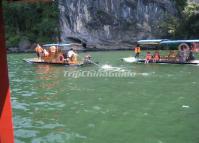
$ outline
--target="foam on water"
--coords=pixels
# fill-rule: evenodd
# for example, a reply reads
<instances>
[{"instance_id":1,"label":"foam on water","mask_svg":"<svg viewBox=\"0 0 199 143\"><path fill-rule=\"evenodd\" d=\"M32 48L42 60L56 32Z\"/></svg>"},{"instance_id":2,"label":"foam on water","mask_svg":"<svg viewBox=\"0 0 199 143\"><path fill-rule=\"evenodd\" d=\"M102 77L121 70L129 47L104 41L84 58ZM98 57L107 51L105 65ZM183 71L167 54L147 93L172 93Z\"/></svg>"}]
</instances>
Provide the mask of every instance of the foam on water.
<instances>
[{"instance_id":1,"label":"foam on water","mask_svg":"<svg viewBox=\"0 0 199 143\"><path fill-rule=\"evenodd\" d=\"M190 108L190 106L188 105L182 105L182 108Z\"/></svg>"},{"instance_id":2,"label":"foam on water","mask_svg":"<svg viewBox=\"0 0 199 143\"><path fill-rule=\"evenodd\" d=\"M151 74L149 73L141 73L142 76L149 76Z\"/></svg>"},{"instance_id":3,"label":"foam on water","mask_svg":"<svg viewBox=\"0 0 199 143\"><path fill-rule=\"evenodd\" d=\"M102 65L101 68L104 69L110 69L114 68L110 65L104 64L106 65Z\"/></svg>"},{"instance_id":4,"label":"foam on water","mask_svg":"<svg viewBox=\"0 0 199 143\"><path fill-rule=\"evenodd\" d=\"M101 69L106 70L117 71L121 71L119 72L125 71L123 68L119 67L113 67L112 65L104 64L106 65L102 65L101 68Z\"/></svg>"}]
</instances>

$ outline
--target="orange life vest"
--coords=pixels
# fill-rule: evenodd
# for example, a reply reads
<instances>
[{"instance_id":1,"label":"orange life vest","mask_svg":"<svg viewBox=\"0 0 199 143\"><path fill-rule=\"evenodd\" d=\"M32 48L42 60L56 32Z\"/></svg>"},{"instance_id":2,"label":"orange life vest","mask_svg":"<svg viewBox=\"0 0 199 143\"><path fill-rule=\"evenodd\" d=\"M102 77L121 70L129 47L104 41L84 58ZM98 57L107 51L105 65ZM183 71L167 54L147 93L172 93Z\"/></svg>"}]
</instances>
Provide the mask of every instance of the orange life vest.
<instances>
[{"instance_id":1,"label":"orange life vest","mask_svg":"<svg viewBox=\"0 0 199 143\"><path fill-rule=\"evenodd\" d=\"M43 49L39 46L38 45L35 49L36 52L38 53L42 53L43 51Z\"/></svg>"},{"instance_id":2,"label":"orange life vest","mask_svg":"<svg viewBox=\"0 0 199 143\"><path fill-rule=\"evenodd\" d=\"M135 53L140 53L141 51L140 47L136 47L135 49Z\"/></svg>"}]
</instances>

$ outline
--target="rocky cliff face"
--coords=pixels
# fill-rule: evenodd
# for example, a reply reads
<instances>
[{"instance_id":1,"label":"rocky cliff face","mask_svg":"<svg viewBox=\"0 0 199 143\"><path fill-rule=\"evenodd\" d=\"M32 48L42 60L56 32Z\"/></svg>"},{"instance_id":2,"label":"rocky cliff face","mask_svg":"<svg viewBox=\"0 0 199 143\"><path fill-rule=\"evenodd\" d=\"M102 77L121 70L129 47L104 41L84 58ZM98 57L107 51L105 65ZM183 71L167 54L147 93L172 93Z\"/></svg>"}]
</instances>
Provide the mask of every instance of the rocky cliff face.
<instances>
[{"instance_id":1,"label":"rocky cliff face","mask_svg":"<svg viewBox=\"0 0 199 143\"><path fill-rule=\"evenodd\" d=\"M199 0L188 0L189 3L193 3L191 2L195 3L199 3Z\"/></svg>"},{"instance_id":2,"label":"rocky cliff face","mask_svg":"<svg viewBox=\"0 0 199 143\"><path fill-rule=\"evenodd\" d=\"M168 16L177 14L173 0L59 0L60 18L61 39L65 42L67 38L72 39L80 40L86 43L88 47L98 47L102 46L119 47L126 45L127 46L132 45L132 43L140 39L153 38L159 38L163 37L166 33L161 32L160 23L164 22Z\"/></svg>"}]
</instances>

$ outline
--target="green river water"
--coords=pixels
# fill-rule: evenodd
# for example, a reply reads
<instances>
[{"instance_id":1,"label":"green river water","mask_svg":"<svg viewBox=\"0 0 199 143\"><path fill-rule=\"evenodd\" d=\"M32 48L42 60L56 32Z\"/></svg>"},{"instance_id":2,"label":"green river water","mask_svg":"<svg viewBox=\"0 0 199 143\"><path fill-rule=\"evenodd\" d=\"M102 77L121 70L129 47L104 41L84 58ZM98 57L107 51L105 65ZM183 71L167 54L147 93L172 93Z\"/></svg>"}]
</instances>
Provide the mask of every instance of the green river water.
<instances>
[{"instance_id":1,"label":"green river water","mask_svg":"<svg viewBox=\"0 0 199 143\"><path fill-rule=\"evenodd\" d=\"M160 65L154 64L150 65L140 64L131 64L123 63L120 58L132 55L130 51L122 51L118 52L97 52L91 53L95 61L99 61L100 67L95 65L84 67L70 67L42 65L34 65L23 62L22 59L34 57L34 54L8 54L10 80L12 97L13 116L15 131L15 142L18 143L199 143L199 66L187 65ZM123 72L127 71L134 74L130 77L72 77L66 76L66 72L72 73L86 71L107 71L107 69L102 69L103 65L110 65L114 67L114 72Z\"/></svg>"}]
</instances>

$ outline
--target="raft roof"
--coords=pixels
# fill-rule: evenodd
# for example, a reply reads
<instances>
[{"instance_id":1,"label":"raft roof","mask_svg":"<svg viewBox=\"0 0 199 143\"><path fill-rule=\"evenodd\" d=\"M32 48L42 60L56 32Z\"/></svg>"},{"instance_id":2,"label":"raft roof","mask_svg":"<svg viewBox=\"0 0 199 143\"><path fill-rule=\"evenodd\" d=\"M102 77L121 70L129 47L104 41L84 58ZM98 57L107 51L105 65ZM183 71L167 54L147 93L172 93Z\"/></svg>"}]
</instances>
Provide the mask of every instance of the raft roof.
<instances>
[{"instance_id":1,"label":"raft roof","mask_svg":"<svg viewBox=\"0 0 199 143\"><path fill-rule=\"evenodd\" d=\"M69 44L63 43L55 43L57 44L53 43L51 44L47 44L43 45L44 47L57 46L61 47L74 46L81 46L81 44L75 43L67 43Z\"/></svg>"},{"instance_id":2,"label":"raft roof","mask_svg":"<svg viewBox=\"0 0 199 143\"><path fill-rule=\"evenodd\" d=\"M187 40L175 40L161 39L153 39L149 40L141 40L137 41L138 44L145 45L160 45L169 44L173 44L188 43L199 43L199 39Z\"/></svg>"},{"instance_id":3,"label":"raft roof","mask_svg":"<svg viewBox=\"0 0 199 143\"><path fill-rule=\"evenodd\" d=\"M150 40L141 40L137 41L138 44L145 45L159 45L162 41L166 41L169 39L152 39Z\"/></svg>"},{"instance_id":4,"label":"raft roof","mask_svg":"<svg viewBox=\"0 0 199 143\"><path fill-rule=\"evenodd\" d=\"M199 43L199 39L194 39L196 40L169 40L160 42L160 44L173 44L186 43Z\"/></svg>"}]
</instances>

